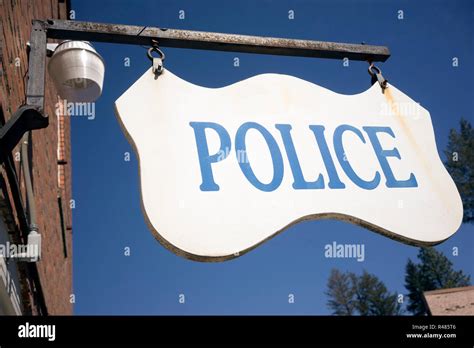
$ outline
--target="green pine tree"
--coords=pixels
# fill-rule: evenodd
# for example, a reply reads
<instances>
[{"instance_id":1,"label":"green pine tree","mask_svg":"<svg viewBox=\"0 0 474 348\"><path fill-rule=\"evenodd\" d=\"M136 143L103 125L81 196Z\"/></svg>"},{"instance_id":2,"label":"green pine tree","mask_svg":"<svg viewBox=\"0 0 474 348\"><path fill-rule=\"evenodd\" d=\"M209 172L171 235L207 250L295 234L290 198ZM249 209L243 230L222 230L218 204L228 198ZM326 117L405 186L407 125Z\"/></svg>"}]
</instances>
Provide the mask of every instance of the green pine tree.
<instances>
[{"instance_id":1,"label":"green pine tree","mask_svg":"<svg viewBox=\"0 0 474 348\"><path fill-rule=\"evenodd\" d=\"M459 132L451 128L448 144L445 151L446 159L445 166L455 182L462 198L464 210L463 222L467 222L474 223L474 130L469 122L465 119L461 119Z\"/></svg>"},{"instance_id":2,"label":"green pine tree","mask_svg":"<svg viewBox=\"0 0 474 348\"><path fill-rule=\"evenodd\" d=\"M424 291L440 289L466 286L470 284L470 276L465 274L461 271L454 271L452 262L442 253L433 248L421 248L418 254L419 264L416 264L409 259L406 266L405 286L408 291L409 302L406 309L415 315L427 315L427 310L422 295Z\"/></svg>"},{"instance_id":3,"label":"green pine tree","mask_svg":"<svg viewBox=\"0 0 474 348\"><path fill-rule=\"evenodd\" d=\"M397 315L401 314L401 304L397 302L397 294L389 292L383 282L379 280L376 276L364 271L362 275L358 277L353 275L353 281L355 285L356 298L357 300L355 306L360 315L367 316L378 316Z\"/></svg>"}]
</instances>

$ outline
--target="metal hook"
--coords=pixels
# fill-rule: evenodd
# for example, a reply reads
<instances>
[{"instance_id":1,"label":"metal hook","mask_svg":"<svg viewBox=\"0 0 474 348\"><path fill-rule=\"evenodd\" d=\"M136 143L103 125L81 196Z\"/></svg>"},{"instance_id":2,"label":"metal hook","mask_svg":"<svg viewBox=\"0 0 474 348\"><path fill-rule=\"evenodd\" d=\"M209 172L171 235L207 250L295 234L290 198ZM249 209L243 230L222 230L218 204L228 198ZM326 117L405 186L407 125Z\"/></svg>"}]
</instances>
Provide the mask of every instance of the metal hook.
<instances>
[{"instance_id":1,"label":"metal hook","mask_svg":"<svg viewBox=\"0 0 474 348\"><path fill-rule=\"evenodd\" d=\"M380 85L382 89L382 91L386 89L384 88L387 88L388 80L385 79L382 75L381 69L376 66L372 63L370 61L370 65L368 69L369 74L372 76L372 83L375 83L376 80Z\"/></svg>"},{"instance_id":2,"label":"metal hook","mask_svg":"<svg viewBox=\"0 0 474 348\"><path fill-rule=\"evenodd\" d=\"M153 46L148 49L147 54L148 58L152 61L152 72L156 75L158 75L162 73L163 69L163 62L165 58L165 54L162 52L158 46L158 42L156 40L152 40L152 45ZM159 57L154 57L151 53L155 52L159 54Z\"/></svg>"}]
</instances>

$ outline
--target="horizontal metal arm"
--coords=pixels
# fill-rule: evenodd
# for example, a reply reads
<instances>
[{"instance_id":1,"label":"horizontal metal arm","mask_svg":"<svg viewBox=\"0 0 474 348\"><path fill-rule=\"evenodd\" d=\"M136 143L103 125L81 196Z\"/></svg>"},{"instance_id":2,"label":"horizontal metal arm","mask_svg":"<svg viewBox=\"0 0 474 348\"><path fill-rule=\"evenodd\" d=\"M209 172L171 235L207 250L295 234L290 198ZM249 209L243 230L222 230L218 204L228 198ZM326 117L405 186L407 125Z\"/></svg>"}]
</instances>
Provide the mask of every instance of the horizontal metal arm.
<instances>
[{"instance_id":1,"label":"horizontal metal arm","mask_svg":"<svg viewBox=\"0 0 474 348\"><path fill-rule=\"evenodd\" d=\"M50 19L48 20L33 20L31 33L27 92L27 105L33 107L41 116L43 112L44 102L45 65L47 45L47 38L92 41L126 44L143 45L151 45L153 40L157 40L160 47L170 47L265 54L324 58L357 60L374 62L387 60L391 54L386 46L378 46L280 38L264 37L172 29L115 24L85 22L65 20ZM2 127L2 139L8 139L8 143L14 143L20 133L33 129L46 127L49 120L45 116L40 126Z\"/></svg>"},{"instance_id":2,"label":"horizontal metal arm","mask_svg":"<svg viewBox=\"0 0 474 348\"><path fill-rule=\"evenodd\" d=\"M357 44L353 44L318 41L265 37L195 31L170 29L151 27L87 22L51 19L44 23L48 38L79 40L141 45L150 45L152 40L157 40L160 47L184 48L264 54L339 59L347 58L351 60L368 61L386 61L390 55L388 47Z\"/></svg>"}]
</instances>

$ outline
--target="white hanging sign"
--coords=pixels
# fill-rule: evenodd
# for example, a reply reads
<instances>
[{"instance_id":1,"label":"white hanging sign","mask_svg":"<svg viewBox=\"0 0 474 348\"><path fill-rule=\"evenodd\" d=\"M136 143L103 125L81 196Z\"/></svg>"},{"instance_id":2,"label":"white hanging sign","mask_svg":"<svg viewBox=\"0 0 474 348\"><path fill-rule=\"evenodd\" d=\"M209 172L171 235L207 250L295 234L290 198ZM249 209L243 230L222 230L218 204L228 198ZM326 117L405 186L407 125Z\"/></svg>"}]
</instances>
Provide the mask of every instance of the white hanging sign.
<instances>
[{"instance_id":1,"label":"white hanging sign","mask_svg":"<svg viewBox=\"0 0 474 348\"><path fill-rule=\"evenodd\" d=\"M365 92L354 95L342 95L295 77L276 74L262 74L222 88L206 88L186 82L165 69L156 80L150 69L116 101L116 110L123 129L138 155L143 211L151 229L159 241L174 252L192 259L204 261L220 261L241 255L295 223L309 219L332 218L348 221L409 244L434 245L448 238L460 227L463 212L462 203L456 187L439 157L430 116L426 110L392 85L383 91L377 83Z\"/></svg>"}]
</instances>

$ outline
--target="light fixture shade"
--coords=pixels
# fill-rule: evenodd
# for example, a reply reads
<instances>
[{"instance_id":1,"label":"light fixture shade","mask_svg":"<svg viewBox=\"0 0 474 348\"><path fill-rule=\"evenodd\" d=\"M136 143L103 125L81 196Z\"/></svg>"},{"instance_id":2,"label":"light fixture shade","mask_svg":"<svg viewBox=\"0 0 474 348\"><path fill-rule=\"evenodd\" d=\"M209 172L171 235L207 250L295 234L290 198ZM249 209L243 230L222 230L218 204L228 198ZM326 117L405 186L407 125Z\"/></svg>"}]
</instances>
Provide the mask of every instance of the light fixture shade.
<instances>
[{"instance_id":1,"label":"light fixture shade","mask_svg":"<svg viewBox=\"0 0 474 348\"><path fill-rule=\"evenodd\" d=\"M105 68L103 60L90 43L85 41L64 41L58 45L48 63L48 69L60 97L70 102L92 102L99 98L102 92Z\"/></svg>"}]
</instances>

